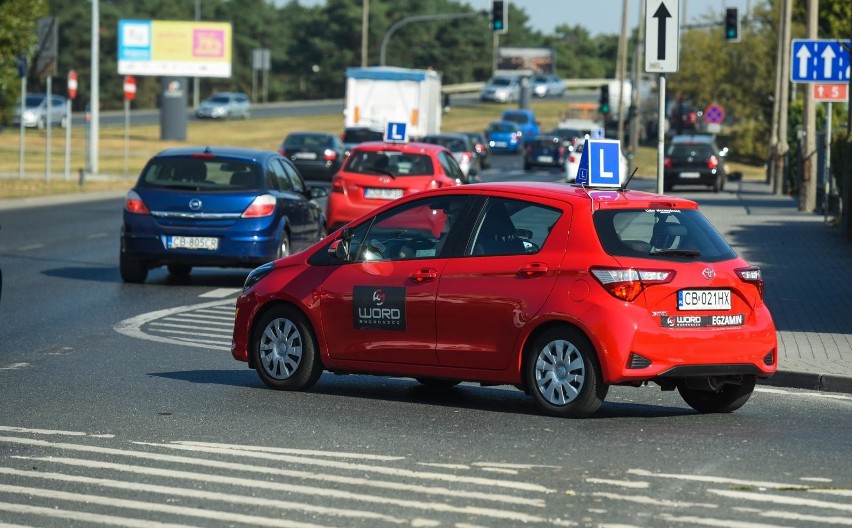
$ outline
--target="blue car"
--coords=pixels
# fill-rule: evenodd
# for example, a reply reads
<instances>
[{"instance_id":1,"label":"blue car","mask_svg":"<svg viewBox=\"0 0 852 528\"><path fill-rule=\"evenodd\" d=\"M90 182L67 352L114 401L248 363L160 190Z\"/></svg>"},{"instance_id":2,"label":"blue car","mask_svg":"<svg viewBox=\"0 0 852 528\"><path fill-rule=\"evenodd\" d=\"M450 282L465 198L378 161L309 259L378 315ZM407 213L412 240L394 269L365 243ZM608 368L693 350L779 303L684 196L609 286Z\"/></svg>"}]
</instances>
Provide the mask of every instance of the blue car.
<instances>
[{"instance_id":1,"label":"blue car","mask_svg":"<svg viewBox=\"0 0 852 528\"><path fill-rule=\"evenodd\" d=\"M490 123L485 131L485 136L489 146L493 152L507 151L512 152L520 152L523 148L524 144L522 131L516 123L509 121L495 121Z\"/></svg>"},{"instance_id":2,"label":"blue car","mask_svg":"<svg viewBox=\"0 0 852 528\"><path fill-rule=\"evenodd\" d=\"M152 267L166 266L171 274L184 277L195 267L205 266L250 268L304 249L325 236L326 217L316 199L327 195L326 188L308 187L292 163L274 151L224 147L186 147L163 150L148 161L136 183L126 196L121 233L120 272L124 282L143 283Z\"/></svg>"}]
</instances>

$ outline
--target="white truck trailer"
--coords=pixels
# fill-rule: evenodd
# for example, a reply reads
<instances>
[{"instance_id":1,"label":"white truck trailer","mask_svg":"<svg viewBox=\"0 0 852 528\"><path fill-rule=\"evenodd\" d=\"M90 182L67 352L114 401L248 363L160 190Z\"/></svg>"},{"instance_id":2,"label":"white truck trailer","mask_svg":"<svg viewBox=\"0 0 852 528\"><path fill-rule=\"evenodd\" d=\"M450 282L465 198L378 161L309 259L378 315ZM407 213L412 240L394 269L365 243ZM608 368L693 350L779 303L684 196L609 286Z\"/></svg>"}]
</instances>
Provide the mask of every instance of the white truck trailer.
<instances>
[{"instance_id":1,"label":"white truck trailer","mask_svg":"<svg viewBox=\"0 0 852 528\"><path fill-rule=\"evenodd\" d=\"M389 122L406 123L408 136L413 139L440 132L442 111L441 86L441 77L438 72L431 70L422 70L393 67L353 67L346 70L345 117L344 127L369 127L385 130Z\"/></svg>"}]
</instances>

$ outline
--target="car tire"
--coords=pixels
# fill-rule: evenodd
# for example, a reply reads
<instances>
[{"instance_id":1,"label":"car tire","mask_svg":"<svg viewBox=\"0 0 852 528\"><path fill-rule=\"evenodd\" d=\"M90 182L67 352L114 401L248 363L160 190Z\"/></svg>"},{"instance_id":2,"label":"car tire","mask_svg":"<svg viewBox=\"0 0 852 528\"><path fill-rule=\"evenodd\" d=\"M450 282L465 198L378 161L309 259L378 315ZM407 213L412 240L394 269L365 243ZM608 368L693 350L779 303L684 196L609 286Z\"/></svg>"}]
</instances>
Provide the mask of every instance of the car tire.
<instances>
[{"instance_id":1,"label":"car tire","mask_svg":"<svg viewBox=\"0 0 852 528\"><path fill-rule=\"evenodd\" d=\"M717 176L712 186L712 191L715 193L719 193L721 189L721 185L720 178Z\"/></svg>"},{"instance_id":2,"label":"car tire","mask_svg":"<svg viewBox=\"0 0 852 528\"><path fill-rule=\"evenodd\" d=\"M169 264L167 266L168 272L172 275L180 277L186 277L190 275L192 268L192 266L184 264Z\"/></svg>"},{"instance_id":3,"label":"car tire","mask_svg":"<svg viewBox=\"0 0 852 528\"><path fill-rule=\"evenodd\" d=\"M276 390L298 391L307 389L314 385L321 375L323 370L316 339L308 321L304 315L294 307L289 305L279 305L268 310L260 319L255 328L251 344L251 350L253 363L260 378L269 387Z\"/></svg>"},{"instance_id":4,"label":"car tire","mask_svg":"<svg viewBox=\"0 0 852 528\"><path fill-rule=\"evenodd\" d=\"M275 258L276 260L290 255L291 251L290 239L287 233L285 231L282 235L281 240L278 246Z\"/></svg>"},{"instance_id":5,"label":"car tire","mask_svg":"<svg viewBox=\"0 0 852 528\"><path fill-rule=\"evenodd\" d=\"M120 256L120 274L123 282L140 284L145 282L148 272L148 268L142 261L128 256L122 253Z\"/></svg>"},{"instance_id":6,"label":"car tire","mask_svg":"<svg viewBox=\"0 0 852 528\"><path fill-rule=\"evenodd\" d=\"M700 413L730 413L742 407L748 400L753 392L756 382L755 376L747 376L740 385L726 384L716 391L708 389L698 389L689 387L685 382L679 383L677 387L681 396L688 405Z\"/></svg>"},{"instance_id":7,"label":"car tire","mask_svg":"<svg viewBox=\"0 0 852 528\"><path fill-rule=\"evenodd\" d=\"M590 341L578 330L566 327L556 327L546 331L533 341L526 353L523 369L524 382L539 407L549 414L562 417L578 418L587 417L599 409L607 395L608 387L603 381L601 370L595 350Z\"/></svg>"},{"instance_id":8,"label":"car tire","mask_svg":"<svg viewBox=\"0 0 852 528\"><path fill-rule=\"evenodd\" d=\"M456 380L445 379L435 378L429 378L417 377L416 380L421 384L427 387L434 388L448 388L456 386L460 384L460 381Z\"/></svg>"}]
</instances>

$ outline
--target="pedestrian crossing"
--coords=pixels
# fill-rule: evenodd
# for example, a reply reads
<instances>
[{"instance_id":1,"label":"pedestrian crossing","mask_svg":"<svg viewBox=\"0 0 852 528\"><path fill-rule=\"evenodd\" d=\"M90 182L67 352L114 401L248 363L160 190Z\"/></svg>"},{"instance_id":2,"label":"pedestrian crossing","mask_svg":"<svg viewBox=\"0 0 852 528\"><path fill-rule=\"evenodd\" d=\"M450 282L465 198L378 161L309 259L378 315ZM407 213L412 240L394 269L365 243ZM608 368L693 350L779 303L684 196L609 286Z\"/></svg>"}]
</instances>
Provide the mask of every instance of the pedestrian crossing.
<instances>
[{"instance_id":1,"label":"pedestrian crossing","mask_svg":"<svg viewBox=\"0 0 852 528\"><path fill-rule=\"evenodd\" d=\"M187 527L254 526L305 528L324 526L416 527L591 526L618 527L660 526L718 526L745 528L852 526L852 491L818 475L756 480L711 474L680 473L636 468L619 470L572 466L518 463L501 460L425 460L409 453L290 448L296 442L258 443L213 442L208 439L150 440L82 432L0 426L0 526L40 527L49 526Z\"/></svg>"}]
</instances>

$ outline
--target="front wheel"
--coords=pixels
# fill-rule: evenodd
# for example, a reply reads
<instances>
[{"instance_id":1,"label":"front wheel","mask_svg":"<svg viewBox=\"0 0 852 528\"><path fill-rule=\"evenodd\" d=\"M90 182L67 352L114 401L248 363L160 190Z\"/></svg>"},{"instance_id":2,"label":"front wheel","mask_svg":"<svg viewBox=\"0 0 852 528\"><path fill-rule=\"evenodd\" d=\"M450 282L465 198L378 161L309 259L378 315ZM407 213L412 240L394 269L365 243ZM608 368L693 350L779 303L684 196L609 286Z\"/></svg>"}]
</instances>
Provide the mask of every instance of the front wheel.
<instances>
[{"instance_id":1,"label":"front wheel","mask_svg":"<svg viewBox=\"0 0 852 528\"><path fill-rule=\"evenodd\" d=\"M550 329L537 338L527 350L524 366L524 380L529 391L540 407L549 414L562 417L581 418L592 414L602 405L609 387L604 384L597 356L592 345L584 335L575 329L562 327Z\"/></svg>"},{"instance_id":2,"label":"front wheel","mask_svg":"<svg viewBox=\"0 0 852 528\"><path fill-rule=\"evenodd\" d=\"M254 364L260 378L270 388L289 391L304 390L314 385L321 375L323 368L319 355L317 343L309 323L303 314L291 306L279 306L271 309L261 318L254 332L250 351L254 356Z\"/></svg>"},{"instance_id":3,"label":"front wheel","mask_svg":"<svg viewBox=\"0 0 852 528\"><path fill-rule=\"evenodd\" d=\"M742 407L748 400L753 392L757 379L753 376L746 376L741 384L726 384L717 390L690 388L686 382L680 382L677 387L681 396L688 405L700 413L730 413Z\"/></svg>"}]
</instances>

